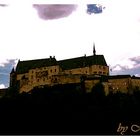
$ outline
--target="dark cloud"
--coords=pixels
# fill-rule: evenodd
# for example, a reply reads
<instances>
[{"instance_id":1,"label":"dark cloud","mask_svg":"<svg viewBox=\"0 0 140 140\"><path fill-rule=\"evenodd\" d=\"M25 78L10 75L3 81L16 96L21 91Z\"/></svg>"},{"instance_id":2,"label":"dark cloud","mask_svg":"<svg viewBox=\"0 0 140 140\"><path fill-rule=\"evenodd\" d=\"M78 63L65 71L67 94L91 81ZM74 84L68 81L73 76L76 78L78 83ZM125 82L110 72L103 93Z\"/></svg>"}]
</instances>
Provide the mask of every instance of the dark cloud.
<instances>
[{"instance_id":1,"label":"dark cloud","mask_svg":"<svg viewBox=\"0 0 140 140\"><path fill-rule=\"evenodd\" d=\"M36 9L37 9L39 17L45 20L49 20L63 18L68 16L71 15L74 10L76 10L77 6L78 5L72 4L35 4L32 6Z\"/></svg>"},{"instance_id":2,"label":"dark cloud","mask_svg":"<svg viewBox=\"0 0 140 140\"><path fill-rule=\"evenodd\" d=\"M98 14L102 13L105 8L104 6L97 4L88 4L87 7L87 13L90 14L94 14L92 13L97 14Z\"/></svg>"},{"instance_id":3,"label":"dark cloud","mask_svg":"<svg viewBox=\"0 0 140 140\"><path fill-rule=\"evenodd\" d=\"M12 69L16 62L16 60L14 59L10 59L12 60L8 60L8 62L4 63L3 66L0 66L0 84L4 84L7 88L9 85L9 80L10 76L9 78L10 74L10 73Z\"/></svg>"},{"instance_id":4,"label":"dark cloud","mask_svg":"<svg viewBox=\"0 0 140 140\"><path fill-rule=\"evenodd\" d=\"M129 58L129 60L135 63L134 66L136 66L140 64L140 56L136 56L138 57Z\"/></svg>"},{"instance_id":5,"label":"dark cloud","mask_svg":"<svg viewBox=\"0 0 140 140\"><path fill-rule=\"evenodd\" d=\"M9 5L6 4L0 4L0 7L5 7Z\"/></svg>"}]
</instances>

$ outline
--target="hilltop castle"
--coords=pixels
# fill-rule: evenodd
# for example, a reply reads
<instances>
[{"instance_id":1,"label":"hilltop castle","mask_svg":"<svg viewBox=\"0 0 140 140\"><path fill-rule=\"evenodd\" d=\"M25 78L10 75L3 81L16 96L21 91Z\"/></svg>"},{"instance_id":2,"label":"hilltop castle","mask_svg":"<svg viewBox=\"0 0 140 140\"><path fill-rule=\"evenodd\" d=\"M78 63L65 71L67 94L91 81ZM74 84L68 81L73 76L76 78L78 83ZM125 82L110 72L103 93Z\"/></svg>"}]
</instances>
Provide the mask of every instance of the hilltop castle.
<instances>
[{"instance_id":1,"label":"hilltop castle","mask_svg":"<svg viewBox=\"0 0 140 140\"><path fill-rule=\"evenodd\" d=\"M95 84L99 82L101 82L104 86L105 92L107 95L110 91L114 93L119 91L131 93L135 88L140 88L140 78L136 77L132 77L129 75L123 75L109 76L109 68L103 55L98 55L96 54L95 45L93 48L93 55L89 56L85 56L69 59L57 61L55 57L50 56L50 58L44 59L33 60L23 61L18 61L18 63L15 69L13 68L10 74L10 88L17 84L19 91L19 93L26 92L30 92L33 88L48 85L48 86L52 86L58 84L66 84L77 83L81 83L81 80L83 76L86 89L87 92L90 92Z\"/></svg>"}]
</instances>

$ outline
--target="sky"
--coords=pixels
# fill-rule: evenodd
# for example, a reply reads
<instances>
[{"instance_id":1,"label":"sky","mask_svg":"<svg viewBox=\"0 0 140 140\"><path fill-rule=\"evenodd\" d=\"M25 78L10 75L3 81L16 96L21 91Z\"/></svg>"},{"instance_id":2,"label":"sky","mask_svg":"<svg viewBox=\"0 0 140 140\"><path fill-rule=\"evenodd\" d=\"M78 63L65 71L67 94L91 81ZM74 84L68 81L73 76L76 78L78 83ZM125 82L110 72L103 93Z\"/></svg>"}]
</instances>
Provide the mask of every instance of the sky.
<instances>
[{"instance_id":1,"label":"sky","mask_svg":"<svg viewBox=\"0 0 140 140\"><path fill-rule=\"evenodd\" d=\"M0 88L9 87L9 74L13 67L15 67L19 59L21 60L26 60L48 58L51 56L55 56L56 59L59 60L83 56L86 54L87 56L93 54L93 45L95 42L96 54L103 54L105 58L110 69L110 75L119 74L128 74L133 75L140 76L140 15L139 0L100 0L96 1L92 0L83 1L77 0L77 2L72 0L67 3L61 0L57 1L52 1L52 4L49 0L42 3L35 1L31 0L30 2L20 1L15 0L11 1L5 0L4 3L0 1ZM87 4L95 4L90 10L87 5Z\"/></svg>"}]
</instances>

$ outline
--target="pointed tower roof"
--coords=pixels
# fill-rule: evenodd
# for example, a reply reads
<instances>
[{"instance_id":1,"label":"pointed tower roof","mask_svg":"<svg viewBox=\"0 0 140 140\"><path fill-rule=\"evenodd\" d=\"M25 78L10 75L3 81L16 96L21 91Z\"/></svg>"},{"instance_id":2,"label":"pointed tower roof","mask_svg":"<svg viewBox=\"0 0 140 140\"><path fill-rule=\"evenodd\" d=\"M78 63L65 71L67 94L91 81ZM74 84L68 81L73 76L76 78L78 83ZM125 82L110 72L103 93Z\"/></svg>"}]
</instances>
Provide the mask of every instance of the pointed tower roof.
<instances>
[{"instance_id":1,"label":"pointed tower roof","mask_svg":"<svg viewBox=\"0 0 140 140\"><path fill-rule=\"evenodd\" d=\"M13 69L12 69L10 74L14 73L15 71L13 66Z\"/></svg>"},{"instance_id":2,"label":"pointed tower roof","mask_svg":"<svg viewBox=\"0 0 140 140\"><path fill-rule=\"evenodd\" d=\"M93 55L96 55L95 44L94 42L93 47Z\"/></svg>"}]
</instances>

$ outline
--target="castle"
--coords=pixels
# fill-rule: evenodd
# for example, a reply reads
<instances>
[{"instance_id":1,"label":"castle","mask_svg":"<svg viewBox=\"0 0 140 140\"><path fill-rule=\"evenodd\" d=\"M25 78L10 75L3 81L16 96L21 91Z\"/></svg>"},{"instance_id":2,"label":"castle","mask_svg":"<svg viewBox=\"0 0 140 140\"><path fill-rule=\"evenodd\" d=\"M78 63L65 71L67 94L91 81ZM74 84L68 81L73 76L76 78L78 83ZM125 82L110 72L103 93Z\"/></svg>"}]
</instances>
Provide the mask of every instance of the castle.
<instances>
[{"instance_id":1,"label":"castle","mask_svg":"<svg viewBox=\"0 0 140 140\"><path fill-rule=\"evenodd\" d=\"M18 85L19 94L25 92L30 93L31 90L36 87L42 87L46 85L51 86L57 85L60 84L65 84L80 83L84 81L86 92L91 92L92 89L95 84L99 83L99 82L103 84L105 90L106 96L110 92L116 93L118 91L126 93L131 93L136 89L140 89L140 78L138 77L132 77L129 75L120 75L110 76L109 73L109 68L103 55L98 55L96 54L95 45L93 48L93 55L89 56L85 56L69 59L57 61L55 57L50 56L50 58L44 59L21 61L19 60L17 65L15 69L13 68L10 74L10 87L12 87L16 85Z\"/></svg>"}]
</instances>

